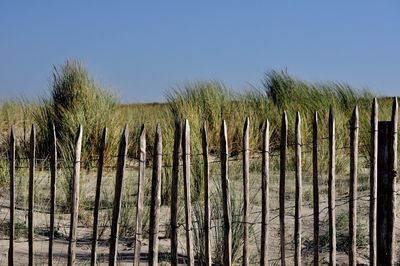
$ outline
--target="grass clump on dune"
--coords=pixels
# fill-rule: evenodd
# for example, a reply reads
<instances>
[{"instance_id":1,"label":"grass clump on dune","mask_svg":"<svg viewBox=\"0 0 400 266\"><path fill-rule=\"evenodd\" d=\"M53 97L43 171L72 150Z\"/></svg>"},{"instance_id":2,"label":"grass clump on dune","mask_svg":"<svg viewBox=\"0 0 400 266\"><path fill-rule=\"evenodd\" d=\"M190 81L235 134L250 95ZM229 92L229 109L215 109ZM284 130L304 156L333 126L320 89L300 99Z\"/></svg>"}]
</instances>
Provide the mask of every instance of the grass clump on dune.
<instances>
[{"instance_id":1,"label":"grass clump on dune","mask_svg":"<svg viewBox=\"0 0 400 266\"><path fill-rule=\"evenodd\" d=\"M313 111L319 111L321 124L321 135L327 136L327 118L330 105L335 112L338 134L346 140L348 135L347 128L348 121L355 105L359 105L364 116L369 112L373 95L367 91L359 91L344 84L331 82L319 83L310 83L296 79L284 72L271 71L265 74L261 88L255 88L242 92L233 92L220 83L216 82L198 82L187 86L182 89L173 90L168 96L171 113L176 118L188 118L191 124L193 134L199 134L203 121L207 121L211 146L219 146L219 130L222 118L227 121L229 142L231 146L231 150L234 154L240 152L242 127L246 116L250 116L252 128L252 137L251 146L260 148L260 140L262 125L265 120L269 119L271 123L271 131L272 145L276 147L279 140L280 122L282 113L287 110L290 133L290 141L294 141L294 125L295 115L298 110L303 118L303 139L311 140Z\"/></svg>"},{"instance_id":2,"label":"grass clump on dune","mask_svg":"<svg viewBox=\"0 0 400 266\"><path fill-rule=\"evenodd\" d=\"M106 152L106 160L110 159L110 155L116 155L116 148L120 133L116 128L115 112L118 106L118 102L114 95L109 92L98 87L96 85L82 65L76 61L66 61L63 65L54 68L49 97L43 97L41 103L34 113L34 120L37 126L38 154L39 158L49 158L50 154L53 132L53 125L55 126L57 141L58 154L61 165L63 180L64 184L61 186L67 201L68 202L72 181L72 169L74 158L75 139L79 125L83 127L82 151L81 162L82 166L86 168L92 168L96 165L96 161L92 159L97 156L99 143L101 138L103 127L107 126L109 129L108 140Z\"/></svg>"},{"instance_id":3,"label":"grass clump on dune","mask_svg":"<svg viewBox=\"0 0 400 266\"><path fill-rule=\"evenodd\" d=\"M54 68L53 77L50 92L50 97L46 98L42 98L42 103L34 115L35 121L39 129L39 144L46 147L51 143L50 138L53 124L55 125L61 155L66 159L72 153L76 134L79 125L83 126L84 133L82 153L84 158L88 159L97 153L97 149L102 132L103 126L114 127L115 114L118 104L117 98L108 91L98 88L82 65L76 61L66 61L63 65Z\"/></svg>"}]
</instances>

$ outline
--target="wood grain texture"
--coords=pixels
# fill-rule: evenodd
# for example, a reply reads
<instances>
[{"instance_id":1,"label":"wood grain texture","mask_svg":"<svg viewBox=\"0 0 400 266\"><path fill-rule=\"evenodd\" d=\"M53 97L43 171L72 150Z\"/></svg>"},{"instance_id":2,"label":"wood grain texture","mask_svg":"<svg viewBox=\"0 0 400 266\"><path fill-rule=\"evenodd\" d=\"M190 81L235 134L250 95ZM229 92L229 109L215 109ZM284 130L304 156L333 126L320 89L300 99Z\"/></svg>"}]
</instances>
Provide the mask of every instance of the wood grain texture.
<instances>
[{"instance_id":1,"label":"wood grain texture","mask_svg":"<svg viewBox=\"0 0 400 266\"><path fill-rule=\"evenodd\" d=\"M162 135L161 128L159 124L157 124L155 138L154 146L153 169L152 177L151 198L150 218L149 239L149 265L155 266L158 265L158 250L159 242L158 238L159 226L160 206L161 202L161 185L162 163Z\"/></svg>"},{"instance_id":2,"label":"wood grain texture","mask_svg":"<svg viewBox=\"0 0 400 266\"><path fill-rule=\"evenodd\" d=\"M232 265L232 223L230 191L230 185L228 169L228 158L229 154L228 149L228 141L226 121L224 119L222 122L220 135L221 153L221 171L222 187L221 185L223 200L224 228L224 251L223 257L224 265Z\"/></svg>"},{"instance_id":3,"label":"wood grain texture","mask_svg":"<svg viewBox=\"0 0 400 266\"><path fill-rule=\"evenodd\" d=\"M261 254L260 265L264 266L269 265L268 260L268 254L269 232L269 221L270 217L269 212L269 157L270 150L269 146L269 121L267 120L263 128L263 135L262 158L262 172L261 177L262 199L262 211L261 234Z\"/></svg>"},{"instance_id":4,"label":"wood grain texture","mask_svg":"<svg viewBox=\"0 0 400 266\"><path fill-rule=\"evenodd\" d=\"M286 175L287 153L288 129L288 124L287 115L285 111L282 116L281 127L280 151L280 173L279 196L279 210L280 232L280 245L281 265L284 266L286 265L285 258L286 258L285 243L285 187Z\"/></svg>"},{"instance_id":5,"label":"wood grain texture","mask_svg":"<svg viewBox=\"0 0 400 266\"><path fill-rule=\"evenodd\" d=\"M209 168L209 158L208 149L207 128L206 123L204 123L202 130L202 148L204 172L204 220L205 244L206 266L212 266L211 239L211 227L210 208L211 210L210 203L210 191Z\"/></svg>"},{"instance_id":6,"label":"wood grain texture","mask_svg":"<svg viewBox=\"0 0 400 266\"><path fill-rule=\"evenodd\" d=\"M76 233L78 221L79 207L79 195L80 173L81 158L82 142L83 132L82 125L80 125L76 134L74 149L74 160L72 181L71 204L70 232L69 234L68 257L68 265L71 266L76 264L76 244L77 238Z\"/></svg>"},{"instance_id":7,"label":"wood grain texture","mask_svg":"<svg viewBox=\"0 0 400 266\"><path fill-rule=\"evenodd\" d=\"M377 191L378 165L377 166L378 157L378 102L376 98L373 99L371 114L371 136L370 143L371 147L370 166L370 201L369 224L369 229L370 266L377 266L377 234L376 230L377 224L376 220L377 218Z\"/></svg>"},{"instance_id":8,"label":"wood grain texture","mask_svg":"<svg viewBox=\"0 0 400 266\"><path fill-rule=\"evenodd\" d=\"M187 265L192 266L194 265L194 252L193 248L192 225L192 219L191 196L191 171L190 167L191 163L190 135L190 126L188 121L186 118L184 126L183 139L182 141L183 145L183 166L184 188L185 212L185 227L186 243L187 261Z\"/></svg>"},{"instance_id":9,"label":"wood grain texture","mask_svg":"<svg viewBox=\"0 0 400 266\"><path fill-rule=\"evenodd\" d=\"M28 214L28 247L29 251L28 260L29 265L34 265L34 214L34 181L35 177L36 157L36 131L34 125L32 125L30 136L30 140L29 163L29 183Z\"/></svg>"},{"instance_id":10,"label":"wood grain texture","mask_svg":"<svg viewBox=\"0 0 400 266\"><path fill-rule=\"evenodd\" d=\"M136 210L135 233L134 256L134 266L140 266L140 255L143 238L143 220L144 208L143 204L144 200L144 185L145 179L146 157L146 130L144 125L142 125L141 131L139 139L139 164L138 181L137 188L138 186L137 195Z\"/></svg>"},{"instance_id":11,"label":"wood grain texture","mask_svg":"<svg viewBox=\"0 0 400 266\"><path fill-rule=\"evenodd\" d=\"M329 158L328 181L328 199L329 233L329 261L330 265L336 265L336 206L335 202L336 198L336 188L335 184L336 180L336 141L335 124L335 120L333 111L332 106L329 111Z\"/></svg>"},{"instance_id":12,"label":"wood grain texture","mask_svg":"<svg viewBox=\"0 0 400 266\"><path fill-rule=\"evenodd\" d=\"M318 113L314 111L313 122L313 149L312 153L313 165L313 207L314 231L314 255L313 262L314 266L318 266L319 264L319 211L319 184L318 179L319 181L318 158Z\"/></svg>"},{"instance_id":13,"label":"wood grain texture","mask_svg":"<svg viewBox=\"0 0 400 266\"><path fill-rule=\"evenodd\" d=\"M243 242L242 265L247 266L249 262L248 246L249 242L248 238L249 222L249 212L250 208L249 203L250 199L249 198L249 162L250 164L249 158L250 154L249 139L249 132L250 122L249 117L247 117L244 124L243 135L243 169L242 167L243 175L243 198L244 202L243 207Z\"/></svg>"},{"instance_id":14,"label":"wood grain texture","mask_svg":"<svg viewBox=\"0 0 400 266\"><path fill-rule=\"evenodd\" d=\"M107 130L106 126L103 130L102 137L100 141L99 150L98 152L99 156L97 170L97 174L96 187L94 207L93 216L93 225L92 238L91 261L91 266L95 266L97 263L97 251L98 229L99 211L100 203L100 199L102 179L103 174L104 158L104 154L106 145L107 137Z\"/></svg>"},{"instance_id":15,"label":"wood grain texture","mask_svg":"<svg viewBox=\"0 0 400 266\"><path fill-rule=\"evenodd\" d=\"M53 249L54 241L55 221L56 199L56 189L57 173L58 157L57 148L57 144L56 129L53 123L50 137L51 141L51 145L50 152L51 153L50 164L51 177L50 186L50 217L49 240L48 264L49 266L53 265Z\"/></svg>"},{"instance_id":16,"label":"wood grain texture","mask_svg":"<svg viewBox=\"0 0 400 266\"><path fill-rule=\"evenodd\" d=\"M295 181L296 185L295 198L295 225L294 232L295 252L294 261L296 266L301 265L301 245L302 241L301 239L302 205L302 154L301 147L302 143L301 130L301 119L300 114L298 111L296 115L295 128Z\"/></svg>"},{"instance_id":17,"label":"wood grain texture","mask_svg":"<svg viewBox=\"0 0 400 266\"><path fill-rule=\"evenodd\" d=\"M9 163L10 185L10 207L9 230L9 240L8 263L10 265L14 265L14 261L15 249L14 245L15 231L15 145L16 147L15 138L15 131L13 126L11 129L9 143Z\"/></svg>"},{"instance_id":18,"label":"wood grain texture","mask_svg":"<svg viewBox=\"0 0 400 266\"><path fill-rule=\"evenodd\" d=\"M178 266L178 209L179 187L179 165L181 154L182 130L181 121L177 119L175 122L174 143L173 158L172 174L171 195L171 257L171 264L174 266Z\"/></svg>"},{"instance_id":19,"label":"wood grain texture","mask_svg":"<svg viewBox=\"0 0 400 266\"><path fill-rule=\"evenodd\" d=\"M129 130L126 124L119 143L117 164L116 179L114 194L113 208L111 229L110 242L109 265L117 265L117 252L120 216L122 197L123 180L124 178L128 144Z\"/></svg>"},{"instance_id":20,"label":"wood grain texture","mask_svg":"<svg viewBox=\"0 0 400 266\"><path fill-rule=\"evenodd\" d=\"M359 123L359 114L358 105L354 109L350 123L350 184L349 219L349 233L350 237L349 258L349 265L356 266L357 262L356 244L357 214L357 191L358 157L358 145Z\"/></svg>"}]
</instances>

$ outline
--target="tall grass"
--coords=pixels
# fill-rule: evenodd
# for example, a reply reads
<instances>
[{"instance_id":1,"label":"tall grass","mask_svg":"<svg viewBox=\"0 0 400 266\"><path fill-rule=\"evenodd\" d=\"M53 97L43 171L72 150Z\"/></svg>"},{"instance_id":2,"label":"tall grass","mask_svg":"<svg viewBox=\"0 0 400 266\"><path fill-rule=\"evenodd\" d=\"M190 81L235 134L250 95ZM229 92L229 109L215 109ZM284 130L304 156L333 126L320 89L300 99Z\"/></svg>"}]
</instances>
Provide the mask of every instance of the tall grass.
<instances>
[{"instance_id":1,"label":"tall grass","mask_svg":"<svg viewBox=\"0 0 400 266\"><path fill-rule=\"evenodd\" d=\"M76 131L79 125L82 124L85 133L83 142L84 146L82 150L85 158L97 153L97 146L101 137L101 133L104 126L113 127L118 102L115 96L109 92L96 86L94 82L90 77L88 73L80 63L76 61L66 61L63 65L54 68L52 84L50 90L50 97L43 97L41 105L34 114L34 118L39 130L39 146L46 146L50 143L49 136L51 136L52 125L55 125L61 155L66 159L72 153Z\"/></svg>"},{"instance_id":2,"label":"tall grass","mask_svg":"<svg viewBox=\"0 0 400 266\"><path fill-rule=\"evenodd\" d=\"M46 157L50 154L48 148L51 146L53 125L55 126L57 139L58 152L66 183L61 186L65 191L68 200L71 182L74 148L74 143L78 126L82 124L83 128L82 165L87 168L93 167L96 163L93 157L97 156L97 152L103 127L108 126L110 135L107 147L108 155L116 150L118 138L116 137L115 114L118 104L116 97L109 92L98 87L85 69L79 62L70 60L58 67L54 67L49 97L41 97L41 103L33 115L35 123L38 128L38 153L39 157Z\"/></svg>"},{"instance_id":3,"label":"tall grass","mask_svg":"<svg viewBox=\"0 0 400 266\"><path fill-rule=\"evenodd\" d=\"M311 129L313 112L318 111L320 115L322 135L327 135L327 128L326 124L329 107L331 106L335 112L336 121L340 140L348 140L348 121L355 105L359 105L364 118L362 127L368 127L370 107L373 95L370 91L359 91L345 84L332 82L318 83L309 83L292 77L284 72L271 71L265 75L261 88L253 88L240 93L235 93L227 89L223 84L216 82L198 82L179 89L173 90L168 96L171 113L176 118L184 117L190 120L193 134L197 134L194 138L199 139L199 132L203 121L207 121L208 125L211 146L219 146L219 128L221 119L227 120L230 147L233 154L240 152L241 140L241 130L246 116L251 117L252 133L251 147L260 148L260 140L262 124L266 119L270 120L272 127L271 131L272 145L276 147L279 134L279 128L282 111L287 111L290 125L294 124L296 110L300 111L303 118L303 125L304 139L311 140ZM290 130L289 140L294 140L294 125Z\"/></svg>"},{"instance_id":4,"label":"tall grass","mask_svg":"<svg viewBox=\"0 0 400 266\"><path fill-rule=\"evenodd\" d=\"M349 145L348 122L355 104L360 106L360 151L364 154L368 153L370 108L373 95L370 91L359 91L345 84L333 82L312 83L294 78L285 72L273 71L266 73L259 87L254 87L242 92L234 92L218 81L202 81L190 83L170 90L167 94L165 103L119 105L117 99L109 92L97 87L81 64L75 61L67 61L64 65L55 67L49 97L43 97L38 105L4 102L1 107L0 121L5 121L2 125L2 147L5 147L10 124L15 124L19 132L23 131L25 121L32 121L38 126L39 142L38 152L40 157L46 157L49 144L49 129L54 122L59 140L59 149L66 162L71 162L74 135L79 124L83 124L84 134L83 159L93 164L86 165L89 169L96 162L90 159L95 158L102 128L107 125L109 129L108 157L116 152L118 136L124 124L128 123L131 129L129 155L134 157L138 156L138 138L141 125L145 124L148 136L148 154L147 158L151 159L155 124L160 123L163 130L164 160L166 164L171 164L175 119L188 118L191 128L192 153L196 154L201 153L200 130L204 121L207 122L208 133L211 155L218 156L219 146L219 129L222 118L227 121L229 150L232 156L240 155L242 130L245 117L250 116L251 133L250 148L256 150L261 148L262 125L266 119L270 119L271 144L273 150L278 148L280 131L280 121L282 112L287 111L289 123L289 143L294 143L294 123L296 111L300 111L303 121L302 125L303 141L306 144L311 142L313 111L319 111L320 127L319 133L322 138L327 136L327 122L329 106L332 106L335 113L337 132L337 147L345 147ZM388 99L380 99L380 119L388 119L390 112L390 105ZM163 203L168 203L169 195L169 186L163 186ZM169 184L170 175L164 170L163 181ZM201 191L202 180L194 180L193 184L199 184L196 190ZM326 158L325 148L321 142L321 157Z\"/></svg>"}]
</instances>

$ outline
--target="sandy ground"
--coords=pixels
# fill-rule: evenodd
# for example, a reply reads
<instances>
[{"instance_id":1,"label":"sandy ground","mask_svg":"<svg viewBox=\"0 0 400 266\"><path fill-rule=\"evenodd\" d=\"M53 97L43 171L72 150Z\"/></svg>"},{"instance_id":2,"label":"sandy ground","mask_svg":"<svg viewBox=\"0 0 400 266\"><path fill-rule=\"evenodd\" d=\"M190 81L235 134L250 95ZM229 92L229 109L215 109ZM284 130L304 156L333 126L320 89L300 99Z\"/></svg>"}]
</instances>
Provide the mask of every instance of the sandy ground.
<instances>
[{"instance_id":1,"label":"sandy ground","mask_svg":"<svg viewBox=\"0 0 400 266\"><path fill-rule=\"evenodd\" d=\"M250 221L254 223L250 229L250 262L254 265L258 264L260 244L260 208L261 196L259 181L259 172L252 174L250 187L252 200ZM313 210L310 199L311 183L309 180L304 182L303 195L302 246L302 257L304 265L310 265L313 257ZM271 181L270 197L271 221L269 251L271 265L279 265L279 244L278 191L276 172ZM368 215L369 209L368 194L368 189L363 189L359 194L358 217L357 221L362 228L359 235L361 243L357 251L357 262L361 265L368 265ZM49 214L45 212L35 212L35 261L37 265L47 264L48 242L47 232L48 228ZM285 262L289 265L293 265L293 256L294 244L293 240L294 210L294 194L295 188L293 179L287 179L287 193L285 213L286 227L286 243L287 257ZM56 214L58 234L55 240L54 251L54 265L65 265L67 261L69 221L69 214ZM79 220L76 264L83 265L90 264L91 235L92 231L91 224L91 218ZM1 191L0 196L0 223L1 227L0 252L0 265L7 265L8 241L4 225L8 222L9 209L6 195L7 191ZM160 258L166 259L170 249L170 241L168 237L166 226L169 222L169 207L163 205L161 209L160 248ZM28 261L28 243L26 237L26 229L17 234L15 242L15 265L26 265ZM326 241L328 227L327 214L326 184L321 184L320 211L320 242ZM118 259L119 265L132 265L132 237L119 241L118 252ZM107 239L109 235L109 228L106 228L98 245L99 265L108 265L108 253L109 249ZM337 198L336 217L346 223L346 216L348 212L348 199L346 193ZM337 260L337 265L348 265L348 259L346 241L338 235ZM236 193L237 199L241 203L240 199L242 188L242 182L239 175L231 177L231 191ZM16 212L17 220L22 228L27 228L27 211L19 208ZM320 265L327 265L328 259L328 244L323 244L320 248ZM179 245L181 254L185 255L185 231L180 227ZM145 239L141 256L143 265L146 265L148 244ZM92 178L89 186L85 187L87 191L94 191ZM346 233L349 227L345 224L342 228L341 234ZM396 230L400 227L399 219L397 219ZM128 178L132 180L136 178L133 173ZM163 265L168 265L167 261L159 263ZM179 213L183 220L183 211ZM349 180L346 176L341 180ZM240 223L240 221L234 219L235 223ZM129 186L135 184L128 182ZM338 178L338 183L343 182ZM85 217L91 217L90 213ZM237 237L234 241L240 241ZM343 185L344 190L348 189ZM241 253L241 249L237 252Z\"/></svg>"}]
</instances>

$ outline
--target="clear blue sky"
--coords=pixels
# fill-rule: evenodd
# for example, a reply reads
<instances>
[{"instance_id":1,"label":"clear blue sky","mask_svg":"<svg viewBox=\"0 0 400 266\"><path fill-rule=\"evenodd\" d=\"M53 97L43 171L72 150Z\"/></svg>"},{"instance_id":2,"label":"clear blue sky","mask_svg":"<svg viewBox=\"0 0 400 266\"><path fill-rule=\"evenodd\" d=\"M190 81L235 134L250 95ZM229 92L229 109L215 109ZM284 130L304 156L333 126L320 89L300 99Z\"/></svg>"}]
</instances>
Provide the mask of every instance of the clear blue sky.
<instances>
[{"instance_id":1,"label":"clear blue sky","mask_svg":"<svg viewBox=\"0 0 400 266\"><path fill-rule=\"evenodd\" d=\"M300 1L233 1L135 1L1 1L0 6L0 99L24 96L32 99L44 94L48 89L53 65L61 65L68 57L81 60L99 85L118 91L123 102L137 102L162 101L167 90L194 80L217 79L236 90L244 89L250 84L257 86L267 70L287 68L290 74L309 81L332 80L346 82L359 88L369 87L382 94L400 96L400 1Z\"/></svg>"}]
</instances>

